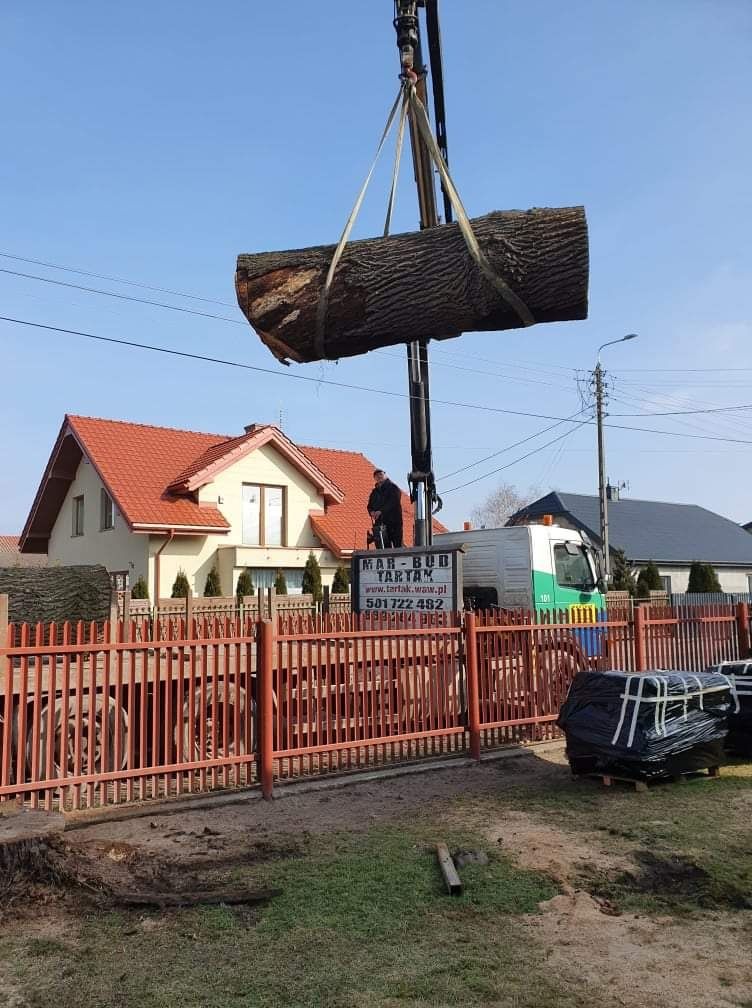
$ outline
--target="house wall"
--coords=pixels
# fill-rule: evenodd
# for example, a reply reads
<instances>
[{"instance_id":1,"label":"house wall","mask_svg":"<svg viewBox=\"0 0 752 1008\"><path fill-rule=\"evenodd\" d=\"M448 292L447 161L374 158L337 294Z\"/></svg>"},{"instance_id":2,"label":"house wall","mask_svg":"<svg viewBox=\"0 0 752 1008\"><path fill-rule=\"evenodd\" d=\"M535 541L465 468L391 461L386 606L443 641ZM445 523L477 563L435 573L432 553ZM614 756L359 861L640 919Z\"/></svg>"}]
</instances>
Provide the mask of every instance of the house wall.
<instances>
[{"instance_id":1,"label":"house wall","mask_svg":"<svg viewBox=\"0 0 752 1008\"><path fill-rule=\"evenodd\" d=\"M256 450L218 474L215 480L200 489L198 502L217 506L232 528L227 534L189 537L177 536L164 548L160 558L160 594L169 595L179 568L185 570L193 594L202 595L208 573L216 561L223 595L234 595L240 571L246 568L302 568L312 550L322 569L322 583L330 585L339 562L329 550L322 547L311 528L310 511L324 511L324 500L307 478L268 444ZM242 487L244 483L286 487L286 515L287 547L250 547L242 544ZM165 542L166 536L151 536L149 547L150 589L154 586L155 554Z\"/></svg>"},{"instance_id":2,"label":"house wall","mask_svg":"<svg viewBox=\"0 0 752 1008\"><path fill-rule=\"evenodd\" d=\"M752 575L752 567L746 568L733 568L715 567L719 579L721 590L728 593L745 593L749 591L749 575ZM690 565L683 566L673 565L658 565L658 569L661 576L671 576L671 592L676 593L685 593L688 589Z\"/></svg>"},{"instance_id":3,"label":"house wall","mask_svg":"<svg viewBox=\"0 0 752 1008\"><path fill-rule=\"evenodd\" d=\"M84 457L79 464L76 474L51 532L48 548L48 564L102 564L109 571L129 571L131 587L140 576L147 577L147 537L132 533L115 506L114 511L114 527L110 530L100 530L100 496L103 485L93 465ZM82 494L84 498L84 535L73 537L73 500Z\"/></svg>"}]
</instances>

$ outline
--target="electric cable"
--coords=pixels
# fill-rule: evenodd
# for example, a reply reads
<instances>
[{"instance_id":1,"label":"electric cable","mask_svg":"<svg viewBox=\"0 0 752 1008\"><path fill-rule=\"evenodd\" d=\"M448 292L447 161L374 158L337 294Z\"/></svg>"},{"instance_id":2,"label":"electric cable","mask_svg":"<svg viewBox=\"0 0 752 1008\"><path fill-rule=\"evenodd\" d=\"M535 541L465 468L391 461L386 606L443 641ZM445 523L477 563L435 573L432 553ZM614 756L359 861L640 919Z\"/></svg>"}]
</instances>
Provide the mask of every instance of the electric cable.
<instances>
[{"instance_id":1,"label":"electric cable","mask_svg":"<svg viewBox=\"0 0 752 1008\"><path fill-rule=\"evenodd\" d=\"M266 374L357 391L362 391L394 398L411 399L411 394L348 383L286 371L279 371L242 362L232 361L154 345L67 329L62 327L4 316L0 316L0 321L68 335L78 336L100 342L144 350ZM468 403L446 400L433 400L435 405L477 410L483 412L573 423L569 418L523 411L512 410L475 403ZM640 433L648 433L668 436L752 445L752 440L704 435L695 435L653 428L637 427L620 424L604 424L604 427ZM588 420L579 425L587 424L592 426L596 425L596 420Z\"/></svg>"}]
</instances>

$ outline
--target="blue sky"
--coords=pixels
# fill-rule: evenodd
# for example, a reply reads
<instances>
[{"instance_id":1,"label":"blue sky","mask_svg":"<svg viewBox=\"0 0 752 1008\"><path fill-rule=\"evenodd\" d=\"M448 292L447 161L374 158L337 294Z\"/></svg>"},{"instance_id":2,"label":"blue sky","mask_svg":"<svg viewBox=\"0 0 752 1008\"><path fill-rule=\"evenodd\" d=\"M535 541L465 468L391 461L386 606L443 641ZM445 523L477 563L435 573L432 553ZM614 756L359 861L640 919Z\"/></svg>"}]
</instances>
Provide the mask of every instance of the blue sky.
<instances>
[{"instance_id":1,"label":"blue sky","mask_svg":"<svg viewBox=\"0 0 752 1008\"><path fill-rule=\"evenodd\" d=\"M173 358L2 322L0 533L20 530L65 411L232 434L250 422L278 422L298 442L361 450L404 485L410 462L406 401L290 379L259 341L234 304L233 277L236 254L336 241L361 183L398 84L391 0L354 0L348 5L313 1L109 4L5 1L0 8L3 155L0 170L0 267L226 316L226 322L92 294L0 273L1 315L271 367L277 377ZM752 520L752 412L647 418L645 413L752 403L752 256L749 239L751 191L752 4L747 0L527 0L442 0L449 163L471 216L498 209L585 204L592 248L589 320L497 334L467 334L432 351L433 398L566 417L581 407L574 371L591 369L598 344L635 330L641 339L604 352L613 392L610 423L696 435L693 439L612 429L607 435L609 473L630 483L629 496L698 503L741 521ZM563 427L447 482L440 477L549 426L545 421L438 404L434 408L435 470L445 491L507 463L561 433ZM597 489L594 428L583 427L561 442L445 498L444 521L455 526L501 481L588 493ZM407 378L402 349L396 348L359 359L299 368L305 375L404 392ZM214 305L18 261L8 253L227 302ZM388 156L373 185L356 230L359 237L380 233L386 197ZM395 230L416 227L416 200L408 169L400 190Z\"/></svg>"}]
</instances>

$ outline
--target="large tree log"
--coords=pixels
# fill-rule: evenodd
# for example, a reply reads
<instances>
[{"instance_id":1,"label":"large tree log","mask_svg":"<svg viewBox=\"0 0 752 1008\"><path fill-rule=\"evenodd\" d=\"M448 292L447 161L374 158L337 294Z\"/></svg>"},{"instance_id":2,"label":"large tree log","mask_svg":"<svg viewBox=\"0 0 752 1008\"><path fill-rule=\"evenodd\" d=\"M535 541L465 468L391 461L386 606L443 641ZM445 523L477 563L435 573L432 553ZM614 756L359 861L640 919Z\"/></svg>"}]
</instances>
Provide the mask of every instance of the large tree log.
<instances>
[{"instance_id":1,"label":"large tree log","mask_svg":"<svg viewBox=\"0 0 752 1008\"><path fill-rule=\"evenodd\" d=\"M24 568L20 567L0 568L0 593L9 595L9 621L15 623L58 622L83 620L100 622L109 619L112 588L108 572L103 566L97 565Z\"/></svg>"},{"instance_id":2,"label":"large tree log","mask_svg":"<svg viewBox=\"0 0 752 1008\"><path fill-rule=\"evenodd\" d=\"M418 232L347 244L331 287L325 327L325 353L315 347L317 308L335 246L242 255L238 256L236 286L239 305L260 338L279 359L303 362L357 355L378 348L419 339L448 339L467 331L495 331L521 327L520 317L482 273L470 255L457 225L453 223ZM494 212L472 221L473 229L493 269L523 301L538 323L587 318L588 240L584 207L521 211Z\"/></svg>"}]
</instances>

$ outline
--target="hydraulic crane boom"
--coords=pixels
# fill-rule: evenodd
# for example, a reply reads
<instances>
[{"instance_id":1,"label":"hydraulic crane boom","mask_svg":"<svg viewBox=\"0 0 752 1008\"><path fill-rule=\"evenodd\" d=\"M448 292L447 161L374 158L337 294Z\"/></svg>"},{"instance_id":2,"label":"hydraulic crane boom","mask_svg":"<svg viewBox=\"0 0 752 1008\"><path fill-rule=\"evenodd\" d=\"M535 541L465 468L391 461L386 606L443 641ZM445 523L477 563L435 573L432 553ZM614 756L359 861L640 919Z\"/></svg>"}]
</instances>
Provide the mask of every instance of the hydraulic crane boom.
<instances>
[{"instance_id":1,"label":"hydraulic crane boom","mask_svg":"<svg viewBox=\"0 0 752 1008\"><path fill-rule=\"evenodd\" d=\"M442 506L436 492L432 462L429 367L427 341L412 341L407 346L411 432L411 471L409 475L411 498L414 504L414 542L416 546L430 545L432 541L432 514ZM426 8L426 29L431 66L437 138L445 160L447 152L444 112L443 79L438 11L438 0L395 0L395 28L403 73L417 74L416 91L427 108L427 71L423 65L418 7ZM410 128L414 172L417 186L421 229L435 227L439 222L433 168L428 152L411 115ZM444 193L445 222L451 221L451 204Z\"/></svg>"}]
</instances>

